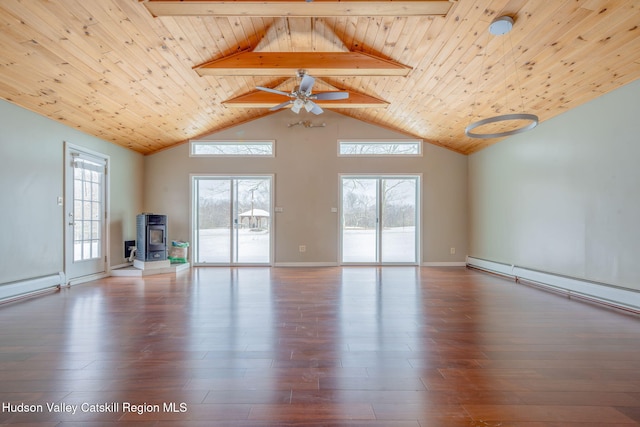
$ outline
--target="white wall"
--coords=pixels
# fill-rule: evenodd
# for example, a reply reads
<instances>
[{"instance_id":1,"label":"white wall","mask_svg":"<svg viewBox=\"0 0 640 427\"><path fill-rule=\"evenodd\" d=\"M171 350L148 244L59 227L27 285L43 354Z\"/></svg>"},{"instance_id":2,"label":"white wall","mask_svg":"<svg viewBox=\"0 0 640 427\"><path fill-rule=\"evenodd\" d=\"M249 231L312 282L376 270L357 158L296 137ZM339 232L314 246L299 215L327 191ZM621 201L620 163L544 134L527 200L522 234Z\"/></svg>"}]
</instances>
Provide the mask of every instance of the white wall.
<instances>
[{"instance_id":1,"label":"white wall","mask_svg":"<svg viewBox=\"0 0 640 427\"><path fill-rule=\"evenodd\" d=\"M640 290L640 270L637 265L640 248L640 140L637 121L640 110L640 80L637 81L541 124L536 129L513 137L470 156L469 161L470 229L470 255L476 257L548 272Z\"/></svg>"},{"instance_id":2,"label":"white wall","mask_svg":"<svg viewBox=\"0 0 640 427\"><path fill-rule=\"evenodd\" d=\"M320 116L307 115L303 112L299 116L287 110L208 136L212 139L276 139L276 158L190 158L188 143L145 157L145 209L150 212L167 214L169 218L169 239L191 241L189 212L190 196L190 174L275 174L275 206L282 207L284 212L275 214L275 263L338 263L339 226L337 214L330 212L331 207L339 207L339 189L338 178L340 173L423 173L422 237L424 244L421 258L425 262L463 262L467 251L467 157L425 142L423 157L393 159L387 158L337 158L337 140L349 138L370 138L381 139L407 136L384 129L329 111ZM307 119L317 124L326 123L324 128L287 127L287 124ZM298 251L298 244L305 244L308 248L304 254ZM456 247L456 255L450 255L450 247Z\"/></svg>"},{"instance_id":3,"label":"white wall","mask_svg":"<svg viewBox=\"0 0 640 427\"><path fill-rule=\"evenodd\" d=\"M0 157L2 164L0 168L0 234L2 238L0 245L0 284L44 276L64 271L63 222L63 208L57 204L57 197L64 195L64 141L108 155L111 160L110 183L111 193L110 220L110 261L112 265L124 263L123 240L135 238L135 214L142 210L142 180L143 156L106 142L4 101L0 101Z\"/></svg>"}]
</instances>

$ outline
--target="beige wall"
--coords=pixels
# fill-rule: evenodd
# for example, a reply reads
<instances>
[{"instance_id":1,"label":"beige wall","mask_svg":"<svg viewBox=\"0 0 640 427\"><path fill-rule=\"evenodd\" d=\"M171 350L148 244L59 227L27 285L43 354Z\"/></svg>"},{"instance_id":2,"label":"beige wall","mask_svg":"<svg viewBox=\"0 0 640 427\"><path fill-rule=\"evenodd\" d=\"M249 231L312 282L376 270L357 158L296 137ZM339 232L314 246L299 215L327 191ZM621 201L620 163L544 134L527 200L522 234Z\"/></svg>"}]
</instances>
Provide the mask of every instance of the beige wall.
<instances>
[{"instance_id":1,"label":"beige wall","mask_svg":"<svg viewBox=\"0 0 640 427\"><path fill-rule=\"evenodd\" d=\"M319 117L302 113L298 116L287 110L208 136L209 139L276 139L276 158L189 158L189 144L183 145L145 157L145 209L150 212L163 213L169 215L169 239L190 241L190 174L271 174L275 176L274 205L283 208L284 212L275 214L275 263L338 263L339 230L338 213L331 213L331 208L339 206L339 173L409 173L422 174L422 220L422 262L463 262L467 251L467 157L430 144L424 144L422 157L404 158L346 158L337 156L337 139L370 138L378 139L408 137L328 111ZM301 120L311 120L314 124L326 123L326 127L308 128L286 125ZM301 244L307 245L307 251L301 254L297 248ZM450 247L456 247L456 255L450 255Z\"/></svg>"},{"instance_id":2,"label":"beige wall","mask_svg":"<svg viewBox=\"0 0 640 427\"><path fill-rule=\"evenodd\" d=\"M2 209L0 209L0 233L2 240L0 247L0 284L40 277L64 271L63 222L63 208L57 204L57 197L64 195L64 141L105 154L111 158L111 170L109 176L111 192L110 209L110 263L115 266L124 262L123 241L135 237L135 214L142 210L142 180L143 156L118 146L100 140L4 101L0 101L0 157L2 164L0 171L0 197Z\"/></svg>"},{"instance_id":3,"label":"beige wall","mask_svg":"<svg viewBox=\"0 0 640 427\"><path fill-rule=\"evenodd\" d=\"M135 238L135 215L143 210L169 214L171 239L190 240L190 174L275 174L275 205L285 209L275 217L276 263L338 263L338 217L329 210L339 204L338 174L343 173L422 173L422 262L462 262L466 254L490 260L640 290L640 271L634 262L640 247L640 199L638 194L640 148L635 123L640 97L640 80L629 85L546 122L530 132L514 137L468 157L425 143L423 158L338 158L336 141L340 138L389 138L405 136L330 112L319 117L282 112L212 135L215 139L276 139L277 157L269 159L237 159L189 158L187 144L144 157L0 100L0 157L4 166L0 170L0 230L4 239L0 249L0 284L63 272L63 214L55 199L63 194L63 167L64 141L108 155L111 159L110 260L113 266L123 262L122 241ZM307 119L328 125L323 128L286 127L288 123ZM306 253L297 252L298 244L307 244ZM449 254L450 247L456 247L456 255Z\"/></svg>"},{"instance_id":4,"label":"beige wall","mask_svg":"<svg viewBox=\"0 0 640 427\"><path fill-rule=\"evenodd\" d=\"M640 271L636 260L640 252L640 166L640 147L637 123L640 106L640 80L633 83L546 122L529 132L515 136L469 157L470 229L470 255L481 258L553 273L640 290Z\"/></svg>"}]
</instances>

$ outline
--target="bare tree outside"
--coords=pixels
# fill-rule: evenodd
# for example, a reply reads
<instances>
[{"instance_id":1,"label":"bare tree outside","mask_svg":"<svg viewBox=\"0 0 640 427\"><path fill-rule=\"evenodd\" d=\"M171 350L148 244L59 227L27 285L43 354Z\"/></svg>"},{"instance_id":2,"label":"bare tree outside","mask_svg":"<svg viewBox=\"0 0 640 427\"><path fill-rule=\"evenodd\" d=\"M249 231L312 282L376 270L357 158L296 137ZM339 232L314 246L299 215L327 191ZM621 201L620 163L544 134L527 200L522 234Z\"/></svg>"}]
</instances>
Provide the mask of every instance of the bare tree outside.
<instances>
[{"instance_id":1,"label":"bare tree outside","mask_svg":"<svg viewBox=\"0 0 640 427\"><path fill-rule=\"evenodd\" d=\"M420 141L399 141L395 142L373 141L368 142L350 141L340 141L340 155L351 156L370 156L411 155L420 155Z\"/></svg>"},{"instance_id":2,"label":"bare tree outside","mask_svg":"<svg viewBox=\"0 0 640 427\"><path fill-rule=\"evenodd\" d=\"M273 141L257 141L253 142L231 141L226 142L224 141L195 141L192 145L192 155L201 156L273 156Z\"/></svg>"},{"instance_id":3,"label":"bare tree outside","mask_svg":"<svg viewBox=\"0 0 640 427\"><path fill-rule=\"evenodd\" d=\"M375 177L359 177L349 178L345 177L342 181L342 228L343 262L415 262L416 246L416 224L417 214L416 209L417 177L391 177L387 178Z\"/></svg>"},{"instance_id":4,"label":"bare tree outside","mask_svg":"<svg viewBox=\"0 0 640 427\"><path fill-rule=\"evenodd\" d=\"M270 254L270 235L271 221L270 214L271 178L198 177L195 181L197 188L195 204L197 231L196 229L197 246L195 250L196 263L232 263L239 262L262 263L269 262Z\"/></svg>"}]
</instances>

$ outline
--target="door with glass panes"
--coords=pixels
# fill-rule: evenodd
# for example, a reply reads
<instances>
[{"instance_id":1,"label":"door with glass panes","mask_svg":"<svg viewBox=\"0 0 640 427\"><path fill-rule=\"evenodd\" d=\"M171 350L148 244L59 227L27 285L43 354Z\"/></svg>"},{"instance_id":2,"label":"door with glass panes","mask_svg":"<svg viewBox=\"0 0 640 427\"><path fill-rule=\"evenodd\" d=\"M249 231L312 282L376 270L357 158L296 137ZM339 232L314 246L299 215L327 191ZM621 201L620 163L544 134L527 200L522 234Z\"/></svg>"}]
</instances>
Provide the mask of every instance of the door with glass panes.
<instances>
[{"instance_id":1,"label":"door with glass panes","mask_svg":"<svg viewBox=\"0 0 640 427\"><path fill-rule=\"evenodd\" d=\"M195 265L220 264L230 265L237 264L271 264L272 236L271 206L272 176L195 176L192 181L193 241L193 260Z\"/></svg>"},{"instance_id":2,"label":"door with glass panes","mask_svg":"<svg viewBox=\"0 0 640 427\"><path fill-rule=\"evenodd\" d=\"M419 175L381 176L366 176L344 175L341 178L341 260L343 264L417 264L419 257Z\"/></svg>"},{"instance_id":3,"label":"door with glass panes","mask_svg":"<svg viewBox=\"0 0 640 427\"><path fill-rule=\"evenodd\" d=\"M104 156L67 144L65 151L65 271L68 281L82 277L106 272L107 254L106 245L107 189L106 180L108 163L108 159Z\"/></svg>"}]
</instances>

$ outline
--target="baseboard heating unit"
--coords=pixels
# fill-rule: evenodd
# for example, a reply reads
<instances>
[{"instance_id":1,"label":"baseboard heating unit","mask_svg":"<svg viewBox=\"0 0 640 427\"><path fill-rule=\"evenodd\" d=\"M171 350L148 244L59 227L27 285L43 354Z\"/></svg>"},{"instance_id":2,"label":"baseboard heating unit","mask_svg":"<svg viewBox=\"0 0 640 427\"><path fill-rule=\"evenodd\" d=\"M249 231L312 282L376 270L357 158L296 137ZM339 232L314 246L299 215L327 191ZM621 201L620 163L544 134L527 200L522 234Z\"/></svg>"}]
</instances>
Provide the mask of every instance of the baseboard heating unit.
<instances>
[{"instance_id":1,"label":"baseboard heating unit","mask_svg":"<svg viewBox=\"0 0 640 427\"><path fill-rule=\"evenodd\" d=\"M54 290L65 283L65 274L61 272L57 274L30 279L8 283L0 285L0 302L4 302L28 296L32 294L42 292Z\"/></svg>"},{"instance_id":2,"label":"baseboard heating unit","mask_svg":"<svg viewBox=\"0 0 640 427\"><path fill-rule=\"evenodd\" d=\"M582 299L640 314L640 292L610 285L539 271L518 266L495 262L478 258L467 257L467 266L469 267L507 277L515 281L533 285L563 294L570 298Z\"/></svg>"}]
</instances>

